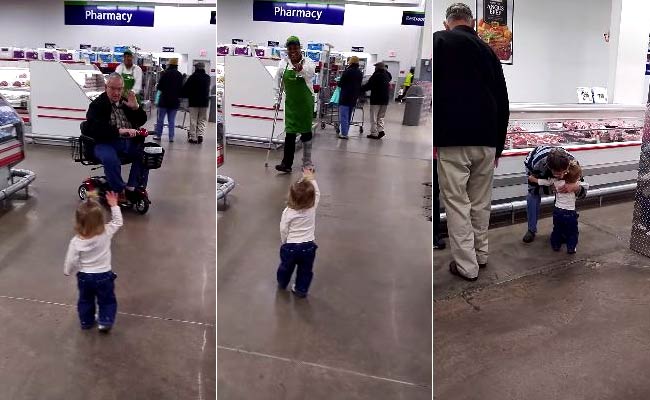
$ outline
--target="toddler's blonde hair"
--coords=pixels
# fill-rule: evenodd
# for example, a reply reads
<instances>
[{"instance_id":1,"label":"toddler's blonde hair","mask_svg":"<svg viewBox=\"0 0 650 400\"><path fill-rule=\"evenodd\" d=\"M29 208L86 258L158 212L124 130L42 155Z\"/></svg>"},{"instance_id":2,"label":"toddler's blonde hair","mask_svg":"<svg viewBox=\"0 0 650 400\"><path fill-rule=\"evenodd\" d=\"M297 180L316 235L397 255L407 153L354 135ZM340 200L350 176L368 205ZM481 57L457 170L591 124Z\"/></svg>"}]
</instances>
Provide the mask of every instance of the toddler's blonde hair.
<instances>
[{"instance_id":1,"label":"toddler's blonde hair","mask_svg":"<svg viewBox=\"0 0 650 400\"><path fill-rule=\"evenodd\" d=\"M306 179L302 179L291 185L288 196L288 207L295 210L302 210L312 208L315 204L315 189L312 183Z\"/></svg>"},{"instance_id":2,"label":"toddler's blonde hair","mask_svg":"<svg viewBox=\"0 0 650 400\"><path fill-rule=\"evenodd\" d=\"M75 214L75 232L83 238L90 238L102 234L105 229L104 210L102 206L95 198L97 196L89 196L89 198L81 203L78 207Z\"/></svg>"}]
</instances>

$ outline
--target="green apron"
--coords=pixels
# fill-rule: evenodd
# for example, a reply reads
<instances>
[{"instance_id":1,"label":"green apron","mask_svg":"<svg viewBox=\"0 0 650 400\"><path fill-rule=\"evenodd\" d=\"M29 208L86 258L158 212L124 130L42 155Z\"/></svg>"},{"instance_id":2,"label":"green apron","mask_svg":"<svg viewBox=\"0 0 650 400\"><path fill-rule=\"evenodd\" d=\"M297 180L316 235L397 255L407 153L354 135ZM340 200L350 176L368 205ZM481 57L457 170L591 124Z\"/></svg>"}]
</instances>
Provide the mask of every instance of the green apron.
<instances>
[{"instance_id":1,"label":"green apron","mask_svg":"<svg viewBox=\"0 0 650 400\"><path fill-rule=\"evenodd\" d=\"M296 72L292 69L286 69L283 76L285 95L285 132L288 134L299 134L311 132L312 130L314 102L313 95L303 77L297 76Z\"/></svg>"},{"instance_id":2,"label":"green apron","mask_svg":"<svg viewBox=\"0 0 650 400\"><path fill-rule=\"evenodd\" d=\"M135 83L135 79L133 75L132 74L122 73L121 75L123 79L124 83L123 96L127 97L129 92L133 89Z\"/></svg>"}]
</instances>

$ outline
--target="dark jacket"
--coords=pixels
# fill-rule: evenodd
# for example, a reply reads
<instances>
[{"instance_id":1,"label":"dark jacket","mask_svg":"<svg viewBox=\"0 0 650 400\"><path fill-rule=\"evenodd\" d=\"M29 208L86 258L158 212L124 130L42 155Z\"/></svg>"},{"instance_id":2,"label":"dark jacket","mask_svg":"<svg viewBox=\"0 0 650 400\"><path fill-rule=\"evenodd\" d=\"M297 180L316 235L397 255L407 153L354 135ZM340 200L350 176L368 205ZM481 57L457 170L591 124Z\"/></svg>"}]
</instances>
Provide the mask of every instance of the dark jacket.
<instances>
[{"instance_id":1,"label":"dark jacket","mask_svg":"<svg viewBox=\"0 0 650 400\"><path fill-rule=\"evenodd\" d=\"M343 73L337 85L342 88L341 89L339 104L344 106L355 107L358 99L361 93L361 87L363 79L363 74L360 70L358 64L351 64Z\"/></svg>"},{"instance_id":2,"label":"dark jacket","mask_svg":"<svg viewBox=\"0 0 650 400\"><path fill-rule=\"evenodd\" d=\"M370 100L370 105L388 105L390 96L389 90L392 77L388 71L381 69L383 70L376 70L370 78L367 83L362 86L361 90L362 92L371 91Z\"/></svg>"},{"instance_id":3,"label":"dark jacket","mask_svg":"<svg viewBox=\"0 0 650 400\"><path fill-rule=\"evenodd\" d=\"M158 107L172 109L178 109L180 106L181 91L183 86L183 79L182 74L178 71L177 66L169 65L165 71L161 75L157 88L161 93L158 105Z\"/></svg>"},{"instance_id":4,"label":"dark jacket","mask_svg":"<svg viewBox=\"0 0 650 400\"><path fill-rule=\"evenodd\" d=\"M484 146L496 148L497 157L501 155L504 147L509 117L509 103L507 89L501 63L491 48L481 40L471 27L459 26L453 30L436 32L433 36L433 147L470 146Z\"/></svg>"},{"instance_id":5,"label":"dark jacket","mask_svg":"<svg viewBox=\"0 0 650 400\"><path fill-rule=\"evenodd\" d=\"M82 126L82 133L95 139L96 143L110 143L120 138L118 127L111 125L111 121L112 105L106 93L103 93L90 103L86 116L87 120ZM123 104L124 113L134 129L139 128L147 122L147 115L141 105L137 110L133 110Z\"/></svg>"},{"instance_id":6,"label":"dark jacket","mask_svg":"<svg viewBox=\"0 0 650 400\"><path fill-rule=\"evenodd\" d=\"M210 96L210 89L211 79L204 69L197 69L186 81L182 89L182 98L188 98L189 107L208 107Z\"/></svg>"}]
</instances>

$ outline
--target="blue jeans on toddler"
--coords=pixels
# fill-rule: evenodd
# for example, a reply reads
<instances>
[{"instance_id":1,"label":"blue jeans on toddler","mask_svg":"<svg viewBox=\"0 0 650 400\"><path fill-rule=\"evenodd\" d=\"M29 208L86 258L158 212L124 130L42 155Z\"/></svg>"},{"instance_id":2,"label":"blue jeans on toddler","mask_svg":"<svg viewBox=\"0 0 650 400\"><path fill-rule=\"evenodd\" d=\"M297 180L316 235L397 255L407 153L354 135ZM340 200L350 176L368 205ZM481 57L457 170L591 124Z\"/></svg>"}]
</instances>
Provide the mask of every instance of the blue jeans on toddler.
<instances>
[{"instance_id":1,"label":"blue jeans on toddler","mask_svg":"<svg viewBox=\"0 0 650 400\"><path fill-rule=\"evenodd\" d=\"M281 262L277 271L277 279L279 287L284 289L288 286L294 271L297 265L297 270L294 291L305 296L308 292L313 276L312 271L316 253L317 246L313 241L301 243L287 243L282 245L280 251Z\"/></svg>"},{"instance_id":2,"label":"blue jeans on toddler","mask_svg":"<svg viewBox=\"0 0 650 400\"><path fill-rule=\"evenodd\" d=\"M553 230L551 236L551 245L554 250L558 251L563 243L566 243L568 253L569 252L575 252L578 242L579 233L578 226L578 213L574 210L566 210L555 207L553 213Z\"/></svg>"},{"instance_id":3,"label":"blue jeans on toddler","mask_svg":"<svg viewBox=\"0 0 650 400\"><path fill-rule=\"evenodd\" d=\"M78 306L78 312L82 329L87 329L92 328L95 323L95 318L96 302L99 309L98 316L98 321L99 325L110 327L114 324L117 310L117 301L114 292L114 281L117 275L111 271L102 273L88 273L78 272L77 277L79 293Z\"/></svg>"}]
</instances>

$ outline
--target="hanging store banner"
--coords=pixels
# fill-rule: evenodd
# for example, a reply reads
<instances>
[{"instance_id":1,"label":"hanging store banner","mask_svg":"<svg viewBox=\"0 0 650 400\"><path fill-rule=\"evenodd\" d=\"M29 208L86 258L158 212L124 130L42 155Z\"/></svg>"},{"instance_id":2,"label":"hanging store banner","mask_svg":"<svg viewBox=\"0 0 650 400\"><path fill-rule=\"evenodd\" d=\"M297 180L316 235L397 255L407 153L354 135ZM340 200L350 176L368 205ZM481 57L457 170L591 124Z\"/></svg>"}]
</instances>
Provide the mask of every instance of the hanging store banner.
<instances>
[{"instance_id":1,"label":"hanging store banner","mask_svg":"<svg viewBox=\"0 0 650 400\"><path fill-rule=\"evenodd\" d=\"M364 52L364 47L354 46L351 48L352 53L353 52Z\"/></svg>"},{"instance_id":2,"label":"hanging store banner","mask_svg":"<svg viewBox=\"0 0 650 400\"><path fill-rule=\"evenodd\" d=\"M64 17L65 25L88 25L111 26L129 26L154 27L154 13L155 7L151 6L115 5L100 3L93 3L78 1L66 1L64 4Z\"/></svg>"},{"instance_id":3,"label":"hanging store banner","mask_svg":"<svg viewBox=\"0 0 650 400\"><path fill-rule=\"evenodd\" d=\"M281 42L275 41L267 41L268 48L269 47L279 47L280 43Z\"/></svg>"},{"instance_id":4,"label":"hanging store banner","mask_svg":"<svg viewBox=\"0 0 650 400\"><path fill-rule=\"evenodd\" d=\"M216 11L211 11L211 15L210 24L215 24L216 26Z\"/></svg>"},{"instance_id":5,"label":"hanging store banner","mask_svg":"<svg viewBox=\"0 0 650 400\"><path fill-rule=\"evenodd\" d=\"M255 0L253 4L253 21L260 21L315 24L334 25L343 25L344 21L345 5L341 5L282 2Z\"/></svg>"},{"instance_id":6,"label":"hanging store banner","mask_svg":"<svg viewBox=\"0 0 650 400\"><path fill-rule=\"evenodd\" d=\"M514 0L477 0L476 6L478 23L477 31L479 35L495 52L503 64L513 64L513 30Z\"/></svg>"},{"instance_id":7,"label":"hanging store banner","mask_svg":"<svg viewBox=\"0 0 650 400\"><path fill-rule=\"evenodd\" d=\"M424 26L425 22L425 12L405 11L404 10L402 18L402 25Z\"/></svg>"}]
</instances>

